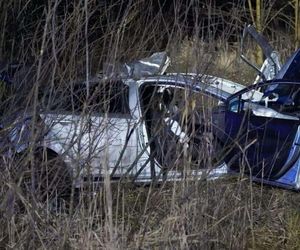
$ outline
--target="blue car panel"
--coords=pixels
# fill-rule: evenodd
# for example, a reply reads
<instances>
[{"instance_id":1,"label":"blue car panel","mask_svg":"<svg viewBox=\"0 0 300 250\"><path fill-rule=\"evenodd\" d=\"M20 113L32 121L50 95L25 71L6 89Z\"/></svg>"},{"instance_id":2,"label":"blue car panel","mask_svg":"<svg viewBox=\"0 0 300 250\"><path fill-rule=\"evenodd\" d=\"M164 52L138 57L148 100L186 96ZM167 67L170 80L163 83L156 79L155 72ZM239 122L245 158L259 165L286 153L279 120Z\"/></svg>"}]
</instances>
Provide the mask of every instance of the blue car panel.
<instances>
[{"instance_id":1,"label":"blue car panel","mask_svg":"<svg viewBox=\"0 0 300 250\"><path fill-rule=\"evenodd\" d=\"M227 150L224 157L225 161L232 170L237 171L243 171L248 174L257 181L262 181L266 183L280 186L284 186L295 189L299 188L299 175L300 139L299 119L300 109L298 93L300 89L300 83L296 81L272 80L254 85L235 94L227 99L225 107L225 121L224 134L221 138L224 145ZM242 98L246 94L254 90L264 91L261 100L254 100Z\"/></svg>"}]
</instances>

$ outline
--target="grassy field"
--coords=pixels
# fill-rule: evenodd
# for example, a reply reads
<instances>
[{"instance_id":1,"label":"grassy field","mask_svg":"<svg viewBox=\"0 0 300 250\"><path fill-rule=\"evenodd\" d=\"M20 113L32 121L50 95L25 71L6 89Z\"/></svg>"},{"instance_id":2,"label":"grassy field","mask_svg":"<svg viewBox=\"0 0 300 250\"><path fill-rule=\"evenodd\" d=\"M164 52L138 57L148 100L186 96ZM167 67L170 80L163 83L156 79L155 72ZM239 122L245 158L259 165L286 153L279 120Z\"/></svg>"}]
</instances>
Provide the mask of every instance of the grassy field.
<instances>
[{"instance_id":1,"label":"grassy field","mask_svg":"<svg viewBox=\"0 0 300 250\"><path fill-rule=\"evenodd\" d=\"M215 181L185 181L173 183L167 183L159 187L138 187L127 184L110 185L110 192L104 187L92 194L80 194L80 198L72 213L47 213L44 207L34 207L29 203L26 207L26 213L13 213L2 205L1 230L1 244L2 248L23 249L96 249L102 248L109 249L253 249L299 249L300 245L299 237L300 233L299 227L300 217L298 206L300 195L296 193L251 183L248 178L231 178Z\"/></svg>"},{"instance_id":2,"label":"grassy field","mask_svg":"<svg viewBox=\"0 0 300 250\"><path fill-rule=\"evenodd\" d=\"M153 186L137 186L127 182L112 183L108 180L94 189L90 188L73 194L73 204L66 210L53 212L45 209L46 205L24 196L17 179L12 175L14 163L4 160L4 145L1 154L0 193L0 249L300 249L300 193L274 188L251 182L247 176L226 177L219 180L210 181L198 180L185 180L178 182L169 182ZM152 52L166 50L173 60L168 72L186 72L214 74L245 84L253 83L255 73L240 61L239 56L240 37L244 22L251 20L249 12L243 3L232 2L225 8L219 6L213 1L195 1L191 6L184 1L175 1L171 4L160 1L74 1L70 2L57 0L50 1L46 4L37 1L11 0L0 2L0 59L9 62L18 61L24 64L21 71L13 78L17 83L15 96L3 91L1 95L1 110L3 119L10 116L20 108L33 107L35 111L39 109L38 94L50 89L65 89L70 83L105 70L104 65L128 61L150 55ZM284 58L294 49L289 30L282 29L276 34L267 32L272 44L281 52ZM248 54L254 59L254 51L249 48ZM275 23L269 22L269 27ZM15 104L22 103L22 107Z\"/></svg>"}]
</instances>

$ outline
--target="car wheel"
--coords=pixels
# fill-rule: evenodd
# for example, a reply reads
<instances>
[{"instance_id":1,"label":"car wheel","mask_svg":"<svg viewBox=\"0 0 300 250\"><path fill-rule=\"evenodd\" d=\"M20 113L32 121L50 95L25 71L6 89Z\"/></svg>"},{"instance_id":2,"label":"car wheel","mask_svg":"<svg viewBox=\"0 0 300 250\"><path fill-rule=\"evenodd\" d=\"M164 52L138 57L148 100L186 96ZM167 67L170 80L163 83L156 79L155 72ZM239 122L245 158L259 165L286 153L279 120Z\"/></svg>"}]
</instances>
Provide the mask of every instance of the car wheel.
<instances>
[{"instance_id":1,"label":"car wheel","mask_svg":"<svg viewBox=\"0 0 300 250\"><path fill-rule=\"evenodd\" d=\"M27 201L31 201L42 206L46 205L48 209L57 211L68 204L71 192L72 184L72 176L64 161L56 154L52 151L48 150L38 149L30 158L30 154L23 155L21 162L20 160L21 167L18 169L22 171L19 175L19 184L23 193L23 194Z\"/></svg>"}]
</instances>

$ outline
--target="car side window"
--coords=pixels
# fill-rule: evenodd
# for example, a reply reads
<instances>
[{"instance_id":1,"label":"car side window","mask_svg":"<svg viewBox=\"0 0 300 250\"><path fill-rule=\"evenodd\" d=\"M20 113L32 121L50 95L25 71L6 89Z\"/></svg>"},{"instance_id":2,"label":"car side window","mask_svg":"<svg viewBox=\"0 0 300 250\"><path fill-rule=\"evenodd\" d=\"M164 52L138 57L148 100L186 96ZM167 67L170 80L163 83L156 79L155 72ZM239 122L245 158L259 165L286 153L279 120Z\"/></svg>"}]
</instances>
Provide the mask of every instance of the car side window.
<instances>
[{"instance_id":1,"label":"car side window","mask_svg":"<svg viewBox=\"0 0 300 250\"><path fill-rule=\"evenodd\" d=\"M228 106L228 110L232 112L237 113L241 112L242 109L243 111L243 99L242 101L241 96L238 96L230 100Z\"/></svg>"},{"instance_id":2,"label":"car side window","mask_svg":"<svg viewBox=\"0 0 300 250\"><path fill-rule=\"evenodd\" d=\"M87 96L87 89L85 84L77 84L73 86L69 86L64 88L58 89L46 94L42 93L40 100L41 104L43 110L59 112L86 113L93 112L91 113L130 114L129 105L129 87L121 81L112 81L108 82L101 82L91 85L89 91L89 96Z\"/></svg>"},{"instance_id":3,"label":"car side window","mask_svg":"<svg viewBox=\"0 0 300 250\"><path fill-rule=\"evenodd\" d=\"M112 81L107 84L101 84L91 87L90 96L87 101L88 107L91 112L103 113L116 114L130 114L129 103L129 87L120 81Z\"/></svg>"}]
</instances>

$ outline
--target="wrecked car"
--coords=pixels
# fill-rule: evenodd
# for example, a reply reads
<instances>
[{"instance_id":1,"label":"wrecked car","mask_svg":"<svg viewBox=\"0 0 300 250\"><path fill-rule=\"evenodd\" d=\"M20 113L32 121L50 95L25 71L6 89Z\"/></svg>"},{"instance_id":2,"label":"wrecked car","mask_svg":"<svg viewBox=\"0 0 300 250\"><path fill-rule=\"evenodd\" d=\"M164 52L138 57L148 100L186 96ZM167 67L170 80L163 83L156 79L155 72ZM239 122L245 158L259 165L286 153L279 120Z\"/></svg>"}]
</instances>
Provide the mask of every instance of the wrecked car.
<instances>
[{"instance_id":1,"label":"wrecked car","mask_svg":"<svg viewBox=\"0 0 300 250\"><path fill-rule=\"evenodd\" d=\"M19 114L13 122L3 122L2 135L5 135L5 157L10 159L28 152L33 155L26 162L19 160L18 167L26 166L37 172L39 183L56 183L55 193L63 192L68 184L79 188L86 183L98 183L106 177L116 180L127 178L136 182L145 182L169 180L178 180L184 178L207 178L214 179L227 174L241 171L250 175L253 180L287 188L300 189L299 170L299 135L299 81L300 77L298 68L300 55L299 50L281 67L278 56L262 36L257 33L253 27L248 26L244 35L250 34L263 48L266 60L260 69L247 60L242 54L243 59L258 71L258 77L255 83L249 87L218 77L206 75L184 74L165 74L170 60L165 53L156 53L150 57L120 66L115 74L116 70L87 80L83 82L71 84L66 88L42 94L38 109L33 112L27 111ZM53 178L46 182L43 178Z\"/></svg>"},{"instance_id":2,"label":"wrecked car","mask_svg":"<svg viewBox=\"0 0 300 250\"><path fill-rule=\"evenodd\" d=\"M66 194L70 186L78 188L88 184L97 184L106 177L117 180L126 178L139 183L167 180L178 180L185 176L195 177L203 175L204 166L210 164L210 168L205 175L215 177L226 171L226 165L216 168L212 168L212 163L203 162L203 152L209 155L213 149L209 146L211 138L209 138L212 130L208 125L203 127L203 122L210 123L205 117L201 117L199 110L203 108L200 100L205 98L207 103L212 107L217 104L218 100L225 100L229 93L201 82L197 83L195 77L191 76L163 74L169 63L169 59L165 53L156 53L150 57L119 67L116 77L106 75L110 73L92 78L87 81L71 83L67 86L50 91L42 89L36 109L30 109L20 112L11 119L2 118L2 153L5 167L15 165L17 179L20 175L25 181L21 182L25 189L44 197L60 194ZM187 158L187 152L192 155L190 171L184 171L183 167L177 169ZM191 107L187 107L188 100L194 100ZM207 134L203 138L198 134ZM194 122L191 127L191 116ZM32 187L37 191L33 192Z\"/></svg>"}]
</instances>

